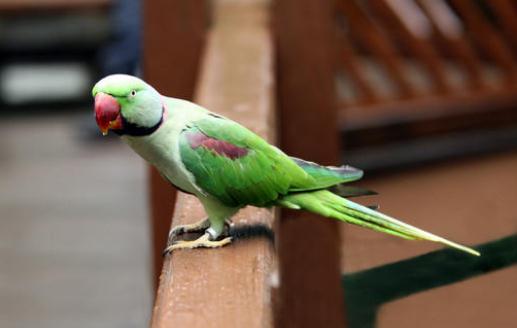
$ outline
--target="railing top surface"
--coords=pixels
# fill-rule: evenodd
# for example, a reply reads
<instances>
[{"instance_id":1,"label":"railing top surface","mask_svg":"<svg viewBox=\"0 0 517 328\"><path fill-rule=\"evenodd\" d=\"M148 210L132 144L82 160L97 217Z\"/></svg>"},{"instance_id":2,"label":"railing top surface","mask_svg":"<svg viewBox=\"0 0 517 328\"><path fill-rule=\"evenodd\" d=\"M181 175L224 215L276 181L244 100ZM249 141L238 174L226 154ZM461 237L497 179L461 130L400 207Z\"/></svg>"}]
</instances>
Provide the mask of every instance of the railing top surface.
<instances>
[{"instance_id":1,"label":"railing top surface","mask_svg":"<svg viewBox=\"0 0 517 328\"><path fill-rule=\"evenodd\" d=\"M177 251L165 258L151 327L266 327L272 319L269 289L271 272L274 262L271 242L266 238L255 238L236 242L222 249L210 250L197 249ZM241 2L221 1L215 2L213 22L209 31L195 101L211 110L241 123L270 141L274 141L272 83L272 52L268 21L268 9L265 1L247 1ZM200 204L194 197L179 193L172 225L189 223L201 219L205 214ZM274 213L266 209L246 208L234 218L235 225L250 225L256 223L271 227Z\"/></svg>"}]
</instances>

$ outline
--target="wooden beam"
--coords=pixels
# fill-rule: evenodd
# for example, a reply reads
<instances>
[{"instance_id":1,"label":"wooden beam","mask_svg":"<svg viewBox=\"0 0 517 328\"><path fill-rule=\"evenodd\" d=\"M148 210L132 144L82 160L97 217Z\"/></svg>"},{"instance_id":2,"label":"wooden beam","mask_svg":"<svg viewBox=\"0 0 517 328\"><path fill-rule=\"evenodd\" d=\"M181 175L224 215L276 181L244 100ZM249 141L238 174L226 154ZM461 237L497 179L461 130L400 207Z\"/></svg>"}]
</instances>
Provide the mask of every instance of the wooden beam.
<instances>
[{"instance_id":1,"label":"wooden beam","mask_svg":"<svg viewBox=\"0 0 517 328\"><path fill-rule=\"evenodd\" d=\"M178 250L165 258L152 321L152 327L271 327L270 273L273 262L273 253L270 241L266 237L239 241L220 249ZM205 53L195 100L205 107L240 122L270 141L274 141L272 95L272 49L268 24L268 2L260 0L240 1L213 1L214 18ZM174 224L183 224L201 219L205 214L199 202L194 197L179 193L173 220ZM235 225L259 223L271 227L273 214L266 209L246 208L234 218Z\"/></svg>"},{"instance_id":2,"label":"wooden beam","mask_svg":"<svg viewBox=\"0 0 517 328\"><path fill-rule=\"evenodd\" d=\"M278 99L280 119L280 134L281 146L288 154L324 164L338 164L340 149L338 141L337 118L337 99L335 81L337 52L336 45L333 1L327 0L314 1L308 0L278 0L275 4L275 30L278 61ZM343 293L339 284L340 278L340 240L336 221L325 219L309 213L298 211L283 211L278 231L278 243L280 278L280 284L276 322L276 327L345 327Z\"/></svg>"},{"instance_id":3,"label":"wooden beam","mask_svg":"<svg viewBox=\"0 0 517 328\"><path fill-rule=\"evenodd\" d=\"M200 57L203 46L207 20L207 9L204 0L149 0L144 2L144 36L143 40L144 50L143 70L145 79L163 94L186 99L192 99L194 92ZM163 262L161 254L165 246L175 201L175 191L171 185L163 179L154 168L150 168L150 196L153 251L154 283L156 287Z\"/></svg>"},{"instance_id":4,"label":"wooden beam","mask_svg":"<svg viewBox=\"0 0 517 328\"><path fill-rule=\"evenodd\" d=\"M367 128L403 124L407 124L411 122L428 121L438 118L443 119L461 116L466 117L470 115L476 115L479 113L487 113L487 116L498 116L497 112L501 110L510 111L514 109L517 102L517 88L506 88L508 89L498 91L486 90L446 97L440 96L416 98L402 101L385 101L382 103L374 103L369 105L355 106L350 106L345 103L340 107L339 114L340 126L349 129L359 130ZM443 128L443 122L436 126L436 128ZM400 132L397 128L394 132Z\"/></svg>"}]
</instances>

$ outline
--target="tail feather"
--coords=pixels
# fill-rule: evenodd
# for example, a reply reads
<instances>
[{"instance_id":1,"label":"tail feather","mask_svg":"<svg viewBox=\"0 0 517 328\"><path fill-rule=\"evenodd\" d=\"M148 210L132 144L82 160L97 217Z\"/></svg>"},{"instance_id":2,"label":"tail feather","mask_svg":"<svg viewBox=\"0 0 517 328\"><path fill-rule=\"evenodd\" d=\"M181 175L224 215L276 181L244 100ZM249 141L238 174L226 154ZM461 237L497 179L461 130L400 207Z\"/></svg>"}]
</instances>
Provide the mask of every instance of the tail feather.
<instances>
[{"instance_id":1,"label":"tail feather","mask_svg":"<svg viewBox=\"0 0 517 328\"><path fill-rule=\"evenodd\" d=\"M405 239L418 240L426 240L440 243L479 257L480 253L473 249L459 244L415 227L376 211L341 197L327 190L320 190L312 192L298 193L285 196L277 202L280 205L288 208L299 209L304 209L328 217L365 227L378 231L394 235Z\"/></svg>"}]
</instances>

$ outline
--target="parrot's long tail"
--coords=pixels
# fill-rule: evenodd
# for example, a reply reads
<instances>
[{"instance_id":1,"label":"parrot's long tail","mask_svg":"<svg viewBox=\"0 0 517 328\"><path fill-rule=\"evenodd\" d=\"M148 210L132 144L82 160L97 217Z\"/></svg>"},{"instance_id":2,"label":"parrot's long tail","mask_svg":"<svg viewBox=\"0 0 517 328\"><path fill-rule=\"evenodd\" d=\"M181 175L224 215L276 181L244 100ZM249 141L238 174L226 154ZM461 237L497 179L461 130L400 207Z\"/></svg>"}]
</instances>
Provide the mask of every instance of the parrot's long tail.
<instances>
[{"instance_id":1,"label":"parrot's long tail","mask_svg":"<svg viewBox=\"0 0 517 328\"><path fill-rule=\"evenodd\" d=\"M277 201L280 206L293 209L304 209L321 215L372 229L378 231L394 235L402 238L414 240L426 240L441 243L448 246L468 253L473 255L480 256L479 252L471 248L458 244L415 227L381 213L341 197L327 190L318 190L320 191L294 193L285 196L281 199Z\"/></svg>"}]
</instances>

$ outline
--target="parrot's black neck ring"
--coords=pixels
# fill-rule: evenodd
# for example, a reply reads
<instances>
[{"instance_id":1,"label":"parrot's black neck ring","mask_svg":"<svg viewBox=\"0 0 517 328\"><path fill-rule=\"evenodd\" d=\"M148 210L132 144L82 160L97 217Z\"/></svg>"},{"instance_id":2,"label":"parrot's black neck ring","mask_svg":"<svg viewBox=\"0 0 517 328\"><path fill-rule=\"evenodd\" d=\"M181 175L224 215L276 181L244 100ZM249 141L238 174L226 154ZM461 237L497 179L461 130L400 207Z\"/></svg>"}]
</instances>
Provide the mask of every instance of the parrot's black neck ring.
<instances>
[{"instance_id":1,"label":"parrot's black neck ring","mask_svg":"<svg viewBox=\"0 0 517 328\"><path fill-rule=\"evenodd\" d=\"M148 136L154 132L160 127L163 122L164 113L165 109L162 106L162 114L159 121L154 125L150 127L143 127L128 121L123 115L120 115L122 120L122 129L113 130L113 132L119 135L125 135L137 137L140 136Z\"/></svg>"}]
</instances>

